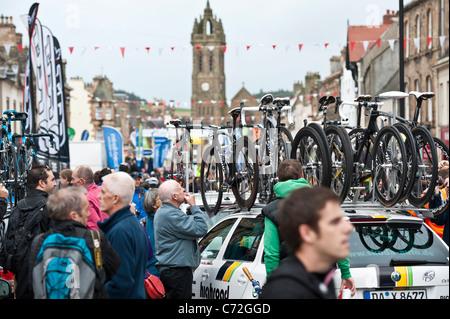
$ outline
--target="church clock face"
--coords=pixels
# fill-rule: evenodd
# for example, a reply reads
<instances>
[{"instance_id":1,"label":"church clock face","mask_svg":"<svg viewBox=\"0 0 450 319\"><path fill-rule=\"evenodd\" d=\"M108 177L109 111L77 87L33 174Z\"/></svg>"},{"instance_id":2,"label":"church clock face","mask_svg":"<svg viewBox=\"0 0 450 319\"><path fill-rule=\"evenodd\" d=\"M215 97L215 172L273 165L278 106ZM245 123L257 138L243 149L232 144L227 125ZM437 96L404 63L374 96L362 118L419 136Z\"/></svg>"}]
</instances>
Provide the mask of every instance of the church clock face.
<instances>
[{"instance_id":1,"label":"church clock face","mask_svg":"<svg viewBox=\"0 0 450 319\"><path fill-rule=\"evenodd\" d=\"M201 89L204 91L208 91L210 86L209 87L209 83L207 82L203 82L201 85Z\"/></svg>"}]
</instances>

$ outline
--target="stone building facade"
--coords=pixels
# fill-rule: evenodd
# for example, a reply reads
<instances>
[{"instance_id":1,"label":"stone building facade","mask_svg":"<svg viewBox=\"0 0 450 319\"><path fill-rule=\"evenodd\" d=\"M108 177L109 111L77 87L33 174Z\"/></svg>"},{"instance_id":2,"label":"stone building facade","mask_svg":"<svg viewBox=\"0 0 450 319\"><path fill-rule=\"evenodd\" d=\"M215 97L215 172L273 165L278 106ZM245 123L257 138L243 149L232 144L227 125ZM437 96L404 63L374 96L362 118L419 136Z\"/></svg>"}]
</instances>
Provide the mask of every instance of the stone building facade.
<instances>
[{"instance_id":1,"label":"stone building facade","mask_svg":"<svg viewBox=\"0 0 450 319\"><path fill-rule=\"evenodd\" d=\"M442 137L441 130L446 130L448 144L448 112L449 104L448 67L449 45L449 2L445 0L415 0L404 7L404 35L406 41L405 52L405 66L404 71L405 91L431 91L436 93L435 97L422 104L419 122L428 127L434 136ZM407 102L409 113L409 119L413 116L416 104L414 97L410 97Z\"/></svg>"}]
</instances>

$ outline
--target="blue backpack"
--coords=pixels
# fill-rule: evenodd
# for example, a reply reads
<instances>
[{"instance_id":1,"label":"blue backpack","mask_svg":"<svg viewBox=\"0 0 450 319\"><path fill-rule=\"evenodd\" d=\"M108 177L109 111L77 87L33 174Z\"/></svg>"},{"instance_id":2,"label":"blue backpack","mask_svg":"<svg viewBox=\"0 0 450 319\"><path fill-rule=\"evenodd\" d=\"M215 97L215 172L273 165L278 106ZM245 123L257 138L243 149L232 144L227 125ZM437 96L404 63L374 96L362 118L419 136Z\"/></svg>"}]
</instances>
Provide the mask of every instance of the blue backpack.
<instances>
[{"instance_id":1,"label":"blue backpack","mask_svg":"<svg viewBox=\"0 0 450 319\"><path fill-rule=\"evenodd\" d=\"M84 238L70 237L66 237L59 233L49 234L43 241L33 265L32 272L32 281L35 299L92 299L94 294L96 275L96 269L102 268L100 245L100 235L98 231L90 231L94 248L95 261L94 261L90 250ZM39 248L38 244L42 239L43 234L36 238L36 246L31 246Z\"/></svg>"}]
</instances>

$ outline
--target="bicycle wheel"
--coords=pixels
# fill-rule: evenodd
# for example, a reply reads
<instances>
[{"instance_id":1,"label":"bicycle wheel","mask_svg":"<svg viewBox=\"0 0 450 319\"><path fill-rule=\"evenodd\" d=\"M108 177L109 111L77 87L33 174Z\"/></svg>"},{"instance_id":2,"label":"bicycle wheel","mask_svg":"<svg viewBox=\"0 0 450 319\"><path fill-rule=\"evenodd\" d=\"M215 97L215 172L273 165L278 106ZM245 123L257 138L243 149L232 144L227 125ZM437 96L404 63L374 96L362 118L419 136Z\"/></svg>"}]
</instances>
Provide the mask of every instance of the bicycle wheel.
<instances>
[{"instance_id":1,"label":"bicycle wheel","mask_svg":"<svg viewBox=\"0 0 450 319\"><path fill-rule=\"evenodd\" d=\"M412 129L412 134L416 141L418 166L417 171L414 177L414 184L411 192L407 200L413 205L417 207L422 207L429 202L436 186L438 169L438 163L436 147L431 133L425 128L421 126L419 126Z\"/></svg>"},{"instance_id":2,"label":"bicycle wheel","mask_svg":"<svg viewBox=\"0 0 450 319\"><path fill-rule=\"evenodd\" d=\"M436 147L437 155L437 159L438 164L439 162L444 160L449 161L449 147L445 142L440 139L436 137L433 137L434 143ZM437 216L443 213L448 209L449 205L449 194L446 194L446 199L444 196L443 201L438 207L433 208L429 208L429 210L435 215L433 216Z\"/></svg>"},{"instance_id":3,"label":"bicycle wheel","mask_svg":"<svg viewBox=\"0 0 450 319\"><path fill-rule=\"evenodd\" d=\"M377 200L385 206L390 207L396 204L402 195L404 190L407 172L407 161L406 148L402 137L400 133L395 127L389 126L384 126L378 133L375 142L372 156L374 160L372 168L372 173Z\"/></svg>"},{"instance_id":4,"label":"bicycle wheel","mask_svg":"<svg viewBox=\"0 0 450 319\"><path fill-rule=\"evenodd\" d=\"M235 173L234 180L232 184L232 190L237 204L241 207L250 210L256 200L259 184L259 168L258 168L256 151L253 145L249 141L248 137L244 136L236 142L236 153L233 154L234 160Z\"/></svg>"},{"instance_id":5,"label":"bicycle wheel","mask_svg":"<svg viewBox=\"0 0 450 319\"><path fill-rule=\"evenodd\" d=\"M280 164L283 160L288 159L290 158L292 147L293 138L291 133L287 128L283 126L284 127L280 127L280 132L278 136L278 164Z\"/></svg>"},{"instance_id":6,"label":"bicycle wheel","mask_svg":"<svg viewBox=\"0 0 450 319\"><path fill-rule=\"evenodd\" d=\"M330 155L325 142L317 131L317 130L310 126L306 126L298 131L295 137L292 145L291 158L296 159L302 164L303 176L309 183L313 187L319 185L330 187L330 175L331 171L330 162Z\"/></svg>"},{"instance_id":7,"label":"bicycle wheel","mask_svg":"<svg viewBox=\"0 0 450 319\"><path fill-rule=\"evenodd\" d=\"M372 181L372 151L374 143L373 137L369 135L366 140L367 129L361 128L357 128L350 131L349 135L353 157L353 169L352 182L347 196L352 200L357 200L362 199L363 201L367 201L371 199L373 194ZM354 198L359 194L358 198Z\"/></svg>"},{"instance_id":8,"label":"bicycle wheel","mask_svg":"<svg viewBox=\"0 0 450 319\"><path fill-rule=\"evenodd\" d=\"M204 152L201 164L200 175L200 188L203 205L206 212L211 215L216 215L220 208L222 202L223 190L222 186L223 184L223 174L219 156L215 150L214 146L210 146Z\"/></svg>"},{"instance_id":9,"label":"bicycle wheel","mask_svg":"<svg viewBox=\"0 0 450 319\"><path fill-rule=\"evenodd\" d=\"M399 203L405 201L409 195L414 185L414 180L413 176L417 170L417 157L416 152L417 154L416 144L413 136L410 129L406 125L402 123L397 123L392 126L398 129L402 136L404 140L407 154L407 173L406 177L405 186L402 195L399 199Z\"/></svg>"},{"instance_id":10,"label":"bicycle wheel","mask_svg":"<svg viewBox=\"0 0 450 319\"><path fill-rule=\"evenodd\" d=\"M331 154L329 150L328 151L324 157L327 161L327 165L325 166L324 164L324 173L325 173L323 186L330 187L331 183L332 174L331 161ZM308 126L314 129L318 133L321 138L322 142L325 147L326 150L327 148L327 138L324 130L322 126L316 123L309 123Z\"/></svg>"},{"instance_id":11,"label":"bicycle wheel","mask_svg":"<svg viewBox=\"0 0 450 319\"><path fill-rule=\"evenodd\" d=\"M346 199L351 184L353 171L353 165L352 152L350 144L350 139L347 132L344 128L337 126L329 126L324 130L327 137L328 149L330 150L332 171L330 188L339 196L341 203Z\"/></svg>"},{"instance_id":12,"label":"bicycle wheel","mask_svg":"<svg viewBox=\"0 0 450 319\"><path fill-rule=\"evenodd\" d=\"M181 152L179 148L174 148L172 152L171 163L169 174L169 178L175 180L180 183L183 187L183 179L184 175L183 168L184 167L182 159Z\"/></svg>"}]
</instances>

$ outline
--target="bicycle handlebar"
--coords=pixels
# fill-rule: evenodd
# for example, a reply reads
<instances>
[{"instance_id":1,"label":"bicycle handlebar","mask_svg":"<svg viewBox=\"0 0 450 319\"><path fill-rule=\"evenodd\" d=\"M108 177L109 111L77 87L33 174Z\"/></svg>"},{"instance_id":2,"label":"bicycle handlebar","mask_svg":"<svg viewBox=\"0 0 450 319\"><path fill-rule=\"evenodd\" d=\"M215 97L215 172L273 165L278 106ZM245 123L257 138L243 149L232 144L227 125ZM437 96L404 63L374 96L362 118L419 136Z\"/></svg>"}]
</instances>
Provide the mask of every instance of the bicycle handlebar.
<instances>
[{"instance_id":1,"label":"bicycle handlebar","mask_svg":"<svg viewBox=\"0 0 450 319\"><path fill-rule=\"evenodd\" d=\"M252 111L261 111L265 108L271 108L271 109L279 112L284 111L288 111L288 120L289 124L293 124L292 107L293 106L288 105L281 108L276 107L272 107L264 105L265 106L261 105L262 106L248 107L242 107L241 110L241 120L242 126L247 126L245 118L245 112Z\"/></svg>"},{"instance_id":2,"label":"bicycle handlebar","mask_svg":"<svg viewBox=\"0 0 450 319\"><path fill-rule=\"evenodd\" d=\"M383 103L385 102L375 102L355 101L342 101L339 106L339 114L342 120L343 119L348 117L343 114L342 106L347 105L356 107L360 107L365 106L372 107L376 104L379 108L380 107L385 104Z\"/></svg>"}]
</instances>

